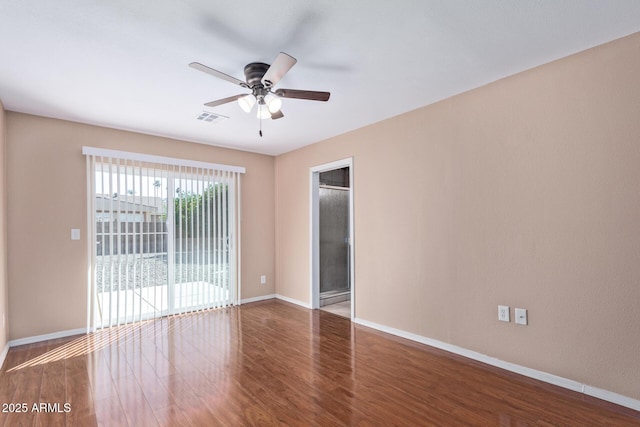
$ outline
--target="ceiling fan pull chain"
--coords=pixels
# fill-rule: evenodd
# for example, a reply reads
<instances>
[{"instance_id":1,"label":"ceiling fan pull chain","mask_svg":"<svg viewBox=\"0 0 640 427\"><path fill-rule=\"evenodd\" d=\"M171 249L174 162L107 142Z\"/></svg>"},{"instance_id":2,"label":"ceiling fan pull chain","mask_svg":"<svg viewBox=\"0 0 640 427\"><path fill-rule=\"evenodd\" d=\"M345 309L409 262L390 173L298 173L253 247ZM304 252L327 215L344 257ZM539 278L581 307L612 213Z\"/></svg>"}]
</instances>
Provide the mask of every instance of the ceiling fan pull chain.
<instances>
[{"instance_id":1,"label":"ceiling fan pull chain","mask_svg":"<svg viewBox=\"0 0 640 427\"><path fill-rule=\"evenodd\" d=\"M263 136L262 129L262 119L259 120L260 124L259 135L261 137Z\"/></svg>"}]
</instances>

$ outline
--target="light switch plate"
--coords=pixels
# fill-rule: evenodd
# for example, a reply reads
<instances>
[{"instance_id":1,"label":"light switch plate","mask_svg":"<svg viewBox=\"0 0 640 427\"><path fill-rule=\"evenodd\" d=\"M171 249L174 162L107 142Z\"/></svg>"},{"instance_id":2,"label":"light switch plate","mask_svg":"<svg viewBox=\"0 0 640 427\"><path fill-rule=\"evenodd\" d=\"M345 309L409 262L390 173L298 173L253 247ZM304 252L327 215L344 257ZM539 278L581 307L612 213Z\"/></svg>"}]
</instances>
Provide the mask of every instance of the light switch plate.
<instances>
[{"instance_id":1,"label":"light switch plate","mask_svg":"<svg viewBox=\"0 0 640 427\"><path fill-rule=\"evenodd\" d=\"M527 309L515 308L515 323L517 324L524 325L528 325Z\"/></svg>"},{"instance_id":2,"label":"light switch plate","mask_svg":"<svg viewBox=\"0 0 640 427\"><path fill-rule=\"evenodd\" d=\"M71 240L80 240L80 229L71 229Z\"/></svg>"}]
</instances>

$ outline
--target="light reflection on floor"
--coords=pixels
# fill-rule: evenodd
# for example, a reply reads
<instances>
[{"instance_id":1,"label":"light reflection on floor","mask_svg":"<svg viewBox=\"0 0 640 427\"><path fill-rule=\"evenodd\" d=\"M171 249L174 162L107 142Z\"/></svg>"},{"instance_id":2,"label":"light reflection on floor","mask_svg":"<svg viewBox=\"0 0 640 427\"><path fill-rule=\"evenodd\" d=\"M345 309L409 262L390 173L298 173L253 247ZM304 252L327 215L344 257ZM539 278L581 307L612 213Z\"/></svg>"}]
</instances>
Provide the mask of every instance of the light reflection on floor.
<instances>
[{"instance_id":1,"label":"light reflection on floor","mask_svg":"<svg viewBox=\"0 0 640 427\"><path fill-rule=\"evenodd\" d=\"M193 312L184 314L171 316L102 329L79 337L50 351L20 364L7 370L7 373L25 368L62 360L99 351L113 344L120 346L127 344L131 340L159 334L164 335L176 328L189 328L189 322L177 322L178 318L195 319Z\"/></svg>"}]
</instances>

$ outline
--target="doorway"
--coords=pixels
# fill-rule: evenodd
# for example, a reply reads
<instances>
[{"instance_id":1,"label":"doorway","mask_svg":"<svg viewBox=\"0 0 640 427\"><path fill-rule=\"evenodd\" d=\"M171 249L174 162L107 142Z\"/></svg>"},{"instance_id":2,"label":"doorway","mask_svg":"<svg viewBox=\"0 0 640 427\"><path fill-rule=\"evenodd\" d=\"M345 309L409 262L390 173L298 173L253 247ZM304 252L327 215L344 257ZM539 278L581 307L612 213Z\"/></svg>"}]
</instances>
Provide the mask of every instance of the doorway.
<instances>
[{"instance_id":1,"label":"doorway","mask_svg":"<svg viewBox=\"0 0 640 427\"><path fill-rule=\"evenodd\" d=\"M312 307L321 309L353 319L355 317L353 259L353 163L351 158L311 168L311 255L312 274L311 281Z\"/></svg>"}]
</instances>

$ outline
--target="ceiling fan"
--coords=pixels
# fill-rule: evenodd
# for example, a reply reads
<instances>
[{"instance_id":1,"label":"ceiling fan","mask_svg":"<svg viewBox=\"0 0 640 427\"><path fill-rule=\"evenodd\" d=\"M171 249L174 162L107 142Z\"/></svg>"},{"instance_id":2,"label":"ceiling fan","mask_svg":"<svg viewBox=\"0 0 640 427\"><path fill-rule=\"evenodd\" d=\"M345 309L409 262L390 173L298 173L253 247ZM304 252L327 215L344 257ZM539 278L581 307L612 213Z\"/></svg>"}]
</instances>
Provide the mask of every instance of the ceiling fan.
<instances>
[{"instance_id":1,"label":"ceiling fan","mask_svg":"<svg viewBox=\"0 0 640 427\"><path fill-rule=\"evenodd\" d=\"M271 65L259 62L248 63L244 68L246 82L196 62L189 63L190 67L250 90L252 94L240 94L206 103L207 107L213 107L231 102L237 101L242 109L248 113L252 111L254 105L258 105L257 116L260 120L268 118L277 119L284 117L280 109L282 102L280 98L289 98L319 101L327 101L330 96L329 92L288 89L278 89L274 91L274 87L289 70L296 64L297 59L281 51Z\"/></svg>"}]
</instances>

